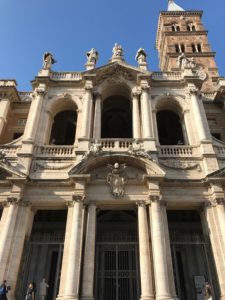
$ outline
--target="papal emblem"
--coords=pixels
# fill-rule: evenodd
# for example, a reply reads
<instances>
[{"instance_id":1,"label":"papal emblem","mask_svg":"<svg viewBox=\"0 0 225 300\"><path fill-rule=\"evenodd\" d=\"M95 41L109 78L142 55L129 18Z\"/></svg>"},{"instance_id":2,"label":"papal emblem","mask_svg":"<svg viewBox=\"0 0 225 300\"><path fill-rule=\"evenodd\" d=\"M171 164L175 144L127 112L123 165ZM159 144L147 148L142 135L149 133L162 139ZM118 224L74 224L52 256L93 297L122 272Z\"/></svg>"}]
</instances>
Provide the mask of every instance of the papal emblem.
<instances>
[{"instance_id":1,"label":"papal emblem","mask_svg":"<svg viewBox=\"0 0 225 300\"><path fill-rule=\"evenodd\" d=\"M127 177L125 171L126 165L124 164L115 163L114 165L110 165L109 163L108 168L112 169L111 170L111 171L107 176L107 181L110 187L111 192L114 197L123 197L125 192L125 191L124 187L127 181Z\"/></svg>"}]
</instances>

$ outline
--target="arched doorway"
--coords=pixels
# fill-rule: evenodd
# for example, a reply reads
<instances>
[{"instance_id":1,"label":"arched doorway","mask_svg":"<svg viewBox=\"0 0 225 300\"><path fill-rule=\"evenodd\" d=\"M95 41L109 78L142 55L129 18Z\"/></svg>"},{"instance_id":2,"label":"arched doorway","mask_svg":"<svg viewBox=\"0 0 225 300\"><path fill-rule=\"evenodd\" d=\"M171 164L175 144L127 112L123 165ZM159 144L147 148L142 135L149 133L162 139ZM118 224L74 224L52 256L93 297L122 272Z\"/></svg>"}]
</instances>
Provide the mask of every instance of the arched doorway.
<instances>
[{"instance_id":1,"label":"arched doorway","mask_svg":"<svg viewBox=\"0 0 225 300\"><path fill-rule=\"evenodd\" d=\"M134 211L101 211L98 216L97 223L97 227L96 260L95 289L95 299L102 300L140 300L140 295L139 260L137 236L137 217Z\"/></svg>"},{"instance_id":2,"label":"arched doorway","mask_svg":"<svg viewBox=\"0 0 225 300\"><path fill-rule=\"evenodd\" d=\"M103 138L132 138L132 114L131 110L130 101L126 98L122 96L116 95L118 96L111 96L104 100L103 105L102 113L101 136Z\"/></svg>"},{"instance_id":3,"label":"arched doorway","mask_svg":"<svg viewBox=\"0 0 225 300\"><path fill-rule=\"evenodd\" d=\"M162 145L184 145L185 143L183 131L181 121L179 115L174 112L170 110L160 110L157 114L157 123L158 131L159 143Z\"/></svg>"},{"instance_id":4,"label":"arched doorway","mask_svg":"<svg viewBox=\"0 0 225 300\"><path fill-rule=\"evenodd\" d=\"M61 145L73 145L75 140L76 127L77 119L77 113L74 111L70 110L66 110L61 112L60 112L54 117L54 121L52 127L50 140L50 144Z\"/></svg>"}]
</instances>

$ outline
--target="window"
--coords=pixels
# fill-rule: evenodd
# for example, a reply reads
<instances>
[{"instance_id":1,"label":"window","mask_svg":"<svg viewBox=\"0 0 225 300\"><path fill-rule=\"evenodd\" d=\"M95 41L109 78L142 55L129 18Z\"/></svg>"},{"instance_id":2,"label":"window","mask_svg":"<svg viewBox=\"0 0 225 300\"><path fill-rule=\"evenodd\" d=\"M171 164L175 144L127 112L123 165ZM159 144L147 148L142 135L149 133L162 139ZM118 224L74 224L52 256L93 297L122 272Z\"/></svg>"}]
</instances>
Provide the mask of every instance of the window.
<instances>
[{"instance_id":1,"label":"window","mask_svg":"<svg viewBox=\"0 0 225 300\"><path fill-rule=\"evenodd\" d=\"M17 124L21 126L25 126L26 124L26 119L18 119Z\"/></svg>"},{"instance_id":2,"label":"window","mask_svg":"<svg viewBox=\"0 0 225 300\"><path fill-rule=\"evenodd\" d=\"M221 140L221 134L219 133L212 133L212 136L218 140Z\"/></svg>"},{"instance_id":3,"label":"window","mask_svg":"<svg viewBox=\"0 0 225 300\"><path fill-rule=\"evenodd\" d=\"M50 140L50 144L59 145L73 145L75 140L76 127L77 117L77 113L73 111L67 110L59 113L55 116L53 125L52 126L51 136Z\"/></svg>"},{"instance_id":4,"label":"window","mask_svg":"<svg viewBox=\"0 0 225 300\"><path fill-rule=\"evenodd\" d=\"M183 145L185 144L182 126L181 124L179 115L178 115L172 111L168 110L162 110L157 113L157 123L158 131L159 143L162 145Z\"/></svg>"},{"instance_id":5,"label":"window","mask_svg":"<svg viewBox=\"0 0 225 300\"><path fill-rule=\"evenodd\" d=\"M103 103L102 116L101 134L102 138L132 138L132 112L130 107L130 103L129 99L119 95L115 95L117 96L112 96L105 99Z\"/></svg>"},{"instance_id":6,"label":"window","mask_svg":"<svg viewBox=\"0 0 225 300\"><path fill-rule=\"evenodd\" d=\"M21 132L16 132L14 133L13 134L13 140L17 139L23 135L23 133Z\"/></svg>"}]
</instances>

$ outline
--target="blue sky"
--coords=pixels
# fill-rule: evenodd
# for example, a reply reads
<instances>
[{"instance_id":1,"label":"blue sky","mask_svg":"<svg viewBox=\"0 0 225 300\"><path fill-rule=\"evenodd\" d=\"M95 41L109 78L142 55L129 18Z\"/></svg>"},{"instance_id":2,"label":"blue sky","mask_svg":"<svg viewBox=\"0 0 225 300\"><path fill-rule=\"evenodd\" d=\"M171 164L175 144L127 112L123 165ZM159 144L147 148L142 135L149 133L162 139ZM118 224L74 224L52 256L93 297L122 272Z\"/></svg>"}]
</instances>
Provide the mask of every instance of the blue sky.
<instances>
[{"instance_id":1,"label":"blue sky","mask_svg":"<svg viewBox=\"0 0 225 300\"><path fill-rule=\"evenodd\" d=\"M18 89L26 91L31 89L30 81L36 76L42 65L42 56L45 51L49 51L53 53L57 61L53 69L57 71L83 71L86 60L85 53L93 47L99 51L100 55L98 66L106 64L112 55L112 47L116 41L123 46L126 60L129 64L136 65L135 56L137 49L141 47L146 49L148 56L149 70L158 70L158 55L155 49L155 41L159 11L167 9L167 0L51 0L0 0L0 79L17 79ZM216 60L220 71L221 76L225 76L225 0L177 0L176 3L188 10L193 9L204 10L204 23L209 32L209 39L213 50L217 52Z\"/></svg>"}]
</instances>

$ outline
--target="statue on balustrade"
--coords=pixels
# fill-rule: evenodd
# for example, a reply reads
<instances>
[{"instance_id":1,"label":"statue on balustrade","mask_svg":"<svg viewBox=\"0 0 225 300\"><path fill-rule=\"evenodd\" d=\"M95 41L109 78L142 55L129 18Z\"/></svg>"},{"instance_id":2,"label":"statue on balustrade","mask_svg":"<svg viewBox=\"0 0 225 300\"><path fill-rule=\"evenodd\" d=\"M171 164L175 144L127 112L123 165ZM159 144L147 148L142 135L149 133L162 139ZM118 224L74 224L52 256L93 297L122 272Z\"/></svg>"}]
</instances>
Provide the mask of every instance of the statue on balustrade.
<instances>
[{"instance_id":1,"label":"statue on balustrade","mask_svg":"<svg viewBox=\"0 0 225 300\"><path fill-rule=\"evenodd\" d=\"M87 63L91 63L96 64L98 60L99 56L99 55L98 51L93 48L88 52L86 53L87 59Z\"/></svg>"},{"instance_id":2,"label":"statue on balustrade","mask_svg":"<svg viewBox=\"0 0 225 300\"><path fill-rule=\"evenodd\" d=\"M143 48L139 48L135 57L135 59L138 63L139 65L147 62L147 55L144 49Z\"/></svg>"},{"instance_id":3,"label":"statue on balustrade","mask_svg":"<svg viewBox=\"0 0 225 300\"><path fill-rule=\"evenodd\" d=\"M112 51L113 53L112 59L113 58L122 58L123 56L123 50L122 46L117 43L115 43L115 44Z\"/></svg>"},{"instance_id":4,"label":"statue on balustrade","mask_svg":"<svg viewBox=\"0 0 225 300\"><path fill-rule=\"evenodd\" d=\"M111 171L107 176L107 181L110 186L110 189L113 196L118 198L119 197L123 197L125 192L124 187L127 181L127 176L124 171L126 167L126 165L124 164L115 163L114 165L110 165L109 163L108 168L112 169L111 170Z\"/></svg>"},{"instance_id":5,"label":"statue on balustrade","mask_svg":"<svg viewBox=\"0 0 225 300\"><path fill-rule=\"evenodd\" d=\"M50 70L52 65L55 63L56 63L56 61L53 56L50 52L45 52L43 58L43 69L45 69Z\"/></svg>"}]
</instances>

